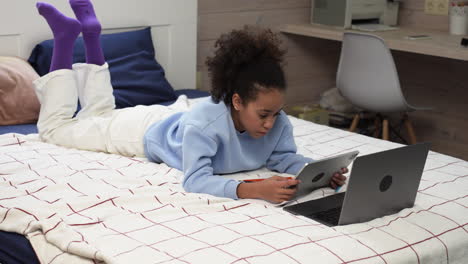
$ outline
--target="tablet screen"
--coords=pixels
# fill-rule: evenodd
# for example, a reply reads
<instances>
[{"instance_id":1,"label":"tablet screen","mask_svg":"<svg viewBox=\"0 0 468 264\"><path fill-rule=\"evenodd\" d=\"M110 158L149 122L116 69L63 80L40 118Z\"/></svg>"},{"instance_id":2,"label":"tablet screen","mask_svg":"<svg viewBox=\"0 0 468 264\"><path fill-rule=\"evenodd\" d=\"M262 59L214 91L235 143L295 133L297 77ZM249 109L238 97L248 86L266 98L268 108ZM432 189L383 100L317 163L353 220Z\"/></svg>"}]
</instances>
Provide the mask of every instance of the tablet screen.
<instances>
[{"instance_id":1,"label":"tablet screen","mask_svg":"<svg viewBox=\"0 0 468 264\"><path fill-rule=\"evenodd\" d=\"M353 151L341 154L316 161L312 163L306 164L302 170L299 173L296 178L297 179L302 180L298 187L295 197L299 197L308 194L316 189L321 188L328 186L333 175L335 173L341 170L341 168L345 168L349 166L352 161L356 158L359 153L358 151Z\"/></svg>"}]
</instances>

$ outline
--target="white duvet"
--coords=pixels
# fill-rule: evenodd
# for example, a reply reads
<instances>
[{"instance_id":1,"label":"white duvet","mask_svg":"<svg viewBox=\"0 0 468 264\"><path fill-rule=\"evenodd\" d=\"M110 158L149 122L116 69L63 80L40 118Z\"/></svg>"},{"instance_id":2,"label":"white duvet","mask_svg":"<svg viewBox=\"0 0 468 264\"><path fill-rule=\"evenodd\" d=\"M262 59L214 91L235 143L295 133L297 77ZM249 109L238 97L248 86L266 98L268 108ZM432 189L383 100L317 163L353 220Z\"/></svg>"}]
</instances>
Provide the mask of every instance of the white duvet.
<instances>
[{"instance_id":1,"label":"white duvet","mask_svg":"<svg viewBox=\"0 0 468 264\"><path fill-rule=\"evenodd\" d=\"M186 193L181 186L182 173L163 164L150 163L143 159L69 149L37 141L35 135L0 134L0 230L21 233L28 238L42 263L85 263L89 262L124 263L382 263L466 263L468 256L468 162L430 151L414 207L401 212L365 223L330 228L304 217L294 216L267 202L255 200L234 200L193 193ZM300 153L317 159L356 149L362 155L400 146L393 143L367 137L297 119L291 117ZM264 169L230 176L236 178L265 176L275 174ZM320 197L332 193L332 189L324 188L314 192L310 197Z\"/></svg>"}]
</instances>

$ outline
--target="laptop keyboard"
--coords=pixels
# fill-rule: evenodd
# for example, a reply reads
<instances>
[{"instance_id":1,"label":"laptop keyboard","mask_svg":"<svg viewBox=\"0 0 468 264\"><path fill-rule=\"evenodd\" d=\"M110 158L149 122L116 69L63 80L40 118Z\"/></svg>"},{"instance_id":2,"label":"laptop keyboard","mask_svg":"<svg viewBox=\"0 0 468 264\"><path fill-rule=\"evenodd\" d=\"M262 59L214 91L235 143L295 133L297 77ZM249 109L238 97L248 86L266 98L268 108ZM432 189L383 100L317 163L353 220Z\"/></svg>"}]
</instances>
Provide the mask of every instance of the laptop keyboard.
<instances>
[{"instance_id":1,"label":"laptop keyboard","mask_svg":"<svg viewBox=\"0 0 468 264\"><path fill-rule=\"evenodd\" d=\"M341 211L341 207L335 207L337 208L332 208L327 210L315 213L312 216L311 214L312 217L327 223L329 223L333 225L338 225L339 218Z\"/></svg>"}]
</instances>

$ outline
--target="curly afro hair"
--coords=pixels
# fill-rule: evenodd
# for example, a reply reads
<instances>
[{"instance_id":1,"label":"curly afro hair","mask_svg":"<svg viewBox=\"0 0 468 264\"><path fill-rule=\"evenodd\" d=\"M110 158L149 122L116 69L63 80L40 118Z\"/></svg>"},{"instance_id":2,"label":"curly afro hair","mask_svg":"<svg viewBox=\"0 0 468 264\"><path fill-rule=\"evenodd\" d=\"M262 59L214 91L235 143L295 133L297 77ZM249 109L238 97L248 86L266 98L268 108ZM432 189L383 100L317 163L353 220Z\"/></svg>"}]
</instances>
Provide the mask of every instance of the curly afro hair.
<instances>
[{"instance_id":1,"label":"curly afro hair","mask_svg":"<svg viewBox=\"0 0 468 264\"><path fill-rule=\"evenodd\" d=\"M215 44L216 51L214 57L208 57L206 61L212 84L211 95L214 101L218 103L222 100L228 106L232 106L232 96L236 93L241 97L244 104L254 100L260 90L277 89L283 92L286 88L286 83L284 73L282 68L283 58L286 51L281 48L281 41L278 35L274 33L269 29L263 29L256 27L246 26L242 29L238 30L234 30L226 34L222 34Z\"/></svg>"}]
</instances>

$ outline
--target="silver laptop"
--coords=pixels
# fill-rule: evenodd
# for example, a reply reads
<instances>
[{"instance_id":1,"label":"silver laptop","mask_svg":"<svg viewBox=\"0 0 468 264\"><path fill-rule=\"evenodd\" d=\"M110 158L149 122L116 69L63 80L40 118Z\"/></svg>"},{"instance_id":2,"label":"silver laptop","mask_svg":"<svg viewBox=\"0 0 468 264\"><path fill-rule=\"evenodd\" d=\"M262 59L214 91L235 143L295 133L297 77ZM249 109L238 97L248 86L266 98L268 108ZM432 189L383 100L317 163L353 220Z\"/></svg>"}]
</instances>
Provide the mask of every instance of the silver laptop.
<instances>
[{"instance_id":1,"label":"silver laptop","mask_svg":"<svg viewBox=\"0 0 468 264\"><path fill-rule=\"evenodd\" d=\"M348 183L347 191L322 198L284 207L283 209L294 214L303 215L329 226L343 225L364 222L380 217L396 213L403 209L413 206L430 146L430 143L421 143L358 157L355 159Z\"/></svg>"}]
</instances>

